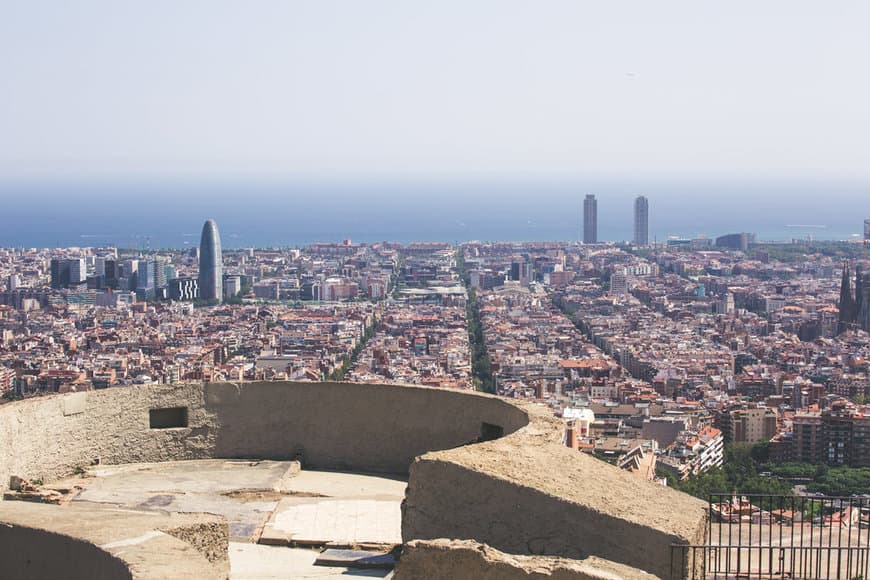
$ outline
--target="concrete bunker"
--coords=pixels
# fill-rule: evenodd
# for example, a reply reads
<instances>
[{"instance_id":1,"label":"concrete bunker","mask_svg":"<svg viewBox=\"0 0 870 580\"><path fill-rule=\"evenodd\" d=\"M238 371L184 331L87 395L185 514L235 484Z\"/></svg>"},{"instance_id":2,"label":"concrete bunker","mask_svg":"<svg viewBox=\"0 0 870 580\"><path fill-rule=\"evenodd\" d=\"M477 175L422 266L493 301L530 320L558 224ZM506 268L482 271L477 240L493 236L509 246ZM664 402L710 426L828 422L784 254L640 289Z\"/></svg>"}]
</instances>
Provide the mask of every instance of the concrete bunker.
<instances>
[{"instance_id":1,"label":"concrete bunker","mask_svg":"<svg viewBox=\"0 0 870 580\"><path fill-rule=\"evenodd\" d=\"M584 560L592 556L660 576L669 573L670 543L697 543L704 528L704 505L689 496L637 480L605 464L573 452L561 445L563 426L544 409L474 393L407 386L367 384L273 382L135 386L76 394L76 413L65 413L67 395L33 399L0 407L0 486L6 486L12 474L49 481L99 461L107 465L199 459L233 459L290 460L301 457L307 468L406 474L409 481L401 514L401 541L477 541L509 554ZM12 520L10 504L21 502L0 502L0 523ZM417 549L414 566L424 566L428 551ZM17 557L0 545L0 558ZM396 577L414 578L410 570L403 576L400 562ZM442 557L446 546L440 544L433 557ZM226 577L225 569L215 568L214 577ZM672 504L668 514L662 515L662 504ZM15 506L16 511L45 506ZM195 543L195 532L185 537ZM148 567L139 561L137 571Z\"/></svg>"}]
</instances>

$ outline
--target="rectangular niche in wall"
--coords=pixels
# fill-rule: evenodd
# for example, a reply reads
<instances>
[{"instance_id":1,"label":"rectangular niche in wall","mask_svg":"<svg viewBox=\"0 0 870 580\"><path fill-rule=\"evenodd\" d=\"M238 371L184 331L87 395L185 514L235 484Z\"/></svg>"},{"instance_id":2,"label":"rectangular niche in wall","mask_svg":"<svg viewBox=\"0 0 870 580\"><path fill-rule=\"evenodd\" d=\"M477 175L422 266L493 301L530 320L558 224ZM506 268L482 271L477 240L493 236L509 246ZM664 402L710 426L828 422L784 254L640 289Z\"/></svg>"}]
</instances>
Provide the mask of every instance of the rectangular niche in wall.
<instances>
[{"instance_id":1,"label":"rectangular niche in wall","mask_svg":"<svg viewBox=\"0 0 870 580\"><path fill-rule=\"evenodd\" d=\"M501 426L484 422L481 426L479 441L483 442L497 439L503 436L504 432Z\"/></svg>"},{"instance_id":2,"label":"rectangular niche in wall","mask_svg":"<svg viewBox=\"0 0 870 580\"><path fill-rule=\"evenodd\" d=\"M172 407L174 408L153 409L149 410L149 420L151 429L183 428L188 426L188 407Z\"/></svg>"}]
</instances>

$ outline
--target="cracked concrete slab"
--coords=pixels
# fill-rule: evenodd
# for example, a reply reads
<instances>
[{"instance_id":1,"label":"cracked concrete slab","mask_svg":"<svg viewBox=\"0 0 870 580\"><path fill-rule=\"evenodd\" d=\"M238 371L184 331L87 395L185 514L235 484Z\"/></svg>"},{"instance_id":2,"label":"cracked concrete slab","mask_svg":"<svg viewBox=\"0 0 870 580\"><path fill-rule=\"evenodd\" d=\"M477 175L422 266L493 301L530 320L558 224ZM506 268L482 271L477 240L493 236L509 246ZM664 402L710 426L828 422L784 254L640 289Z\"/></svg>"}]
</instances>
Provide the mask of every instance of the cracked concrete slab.
<instances>
[{"instance_id":1,"label":"cracked concrete slab","mask_svg":"<svg viewBox=\"0 0 870 580\"><path fill-rule=\"evenodd\" d=\"M407 483L399 478L359 474L321 471L303 471L289 482L287 490L291 495L281 500L262 532L260 543L276 545L322 545L401 544L401 504ZM325 497L303 497L317 493Z\"/></svg>"},{"instance_id":2,"label":"cracked concrete slab","mask_svg":"<svg viewBox=\"0 0 870 580\"><path fill-rule=\"evenodd\" d=\"M260 539L260 543L318 545L401 544L401 507L397 502L362 499L325 499L300 503L294 499L281 500L272 517L266 525Z\"/></svg>"},{"instance_id":3,"label":"cracked concrete slab","mask_svg":"<svg viewBox=\"0 0 870 580\"><path fill-rule=\"evenodd\" d=\"M177 512L205 512L224 516L229 522L231 539L255 540L258 532L284 495L274 491L286 485L288 471L298 470L298 465L293 462L229 460L197 460L147 464L135 464L116 466L101 466L88 472L95 477L83 480L87 487L75 498L74 503L84 502L110 504L139 509L152 509ZM246 490L250 495L234 496L240 490Z\"/></svg>"},{"instance_id":4,"label":"cracked concrete slab","mask_svg":"<svg viewBox=\"0 0 870 580\"><path fill-rule=\"evenodd\" d=\"M72 503L82 508L90 504L107 505L144 514L171 512L203 512L221 515L230 523L232 578L334 578L351 576L386 577L386 571L362 571L351 568L327 568L314 565L319 550L289 548L287 544L317 545L400 544L401 506L407 482L400 477L325 471L300 471L298 462L230 460L195 460L159 463L98 466L88 470L85 477L76 479L84 488ZM257 541L285 546L256 545Z\"/></svg>"}]
</instances>

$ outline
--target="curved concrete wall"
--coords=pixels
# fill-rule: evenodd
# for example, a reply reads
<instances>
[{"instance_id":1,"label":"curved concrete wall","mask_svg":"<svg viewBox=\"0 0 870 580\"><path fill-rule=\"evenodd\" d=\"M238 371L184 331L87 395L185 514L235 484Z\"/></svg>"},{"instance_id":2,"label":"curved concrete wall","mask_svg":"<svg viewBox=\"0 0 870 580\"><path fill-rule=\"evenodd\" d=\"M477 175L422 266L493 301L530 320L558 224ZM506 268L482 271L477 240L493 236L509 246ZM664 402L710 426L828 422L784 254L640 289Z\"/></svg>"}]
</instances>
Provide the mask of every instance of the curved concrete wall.
<instances>
[{"instance_id":1,"label":"curved concrete wall","mask_svg":"<svg viewBox=\"0 0 870 580\"><path fill-rule=\"evenodd\" d=\"M264 383L238 388L233 385L206 385L207 407L215 412L222 426L215 440L214 454L219 457L286 458L301 450L306 466L406 473L414 458L428 451L452 448L473 442L480 436L482 423L498 425L507 433L513 432L528 423L527 415L516 407L498 399L465 392L427 388L364 384L332 383Z\"/></svg>"},{"instance_id":2,"label":"curved concrete wall","mask_svg":"<svg viewBox=\"0 0 870 580\"><path fill-rule=\"evenodd\" d=\"M2 568L1 577L23 579L32 578L72 578L100 580L117 580L133 578L125 562L89 542L49 531L28 527L4 525L0 527L0 560Z\"/></svg>"},{"instance_id":3,"label":"curved concrete wall","mask_svg":"<svg viewBox=\"0 0 870 580\"><path fill-rule=\"evenodd\" d=\"M112 580L130 578L141 580L163 580L167 578L187 578L207 580L225 580L229 575L227 552L229 529L222 517L204 514L179 514L151 511L121 510L109 505L88 505L74 504L62 507L18 501L0 502L0 579L51 579Z\"/></svg>"},{"instance_id":4,"label":"curved concrete wall","mask_svg":"<svg viewBox=\"0 0 870 580\"><path fill-rule=\"evenodd\" d=\"M483 423L495 424L510 434L528 423L527 413L500 399L467 392L406 386L340 383L264 382L137 386L33 399L0 407L0 489L7 487L10 474L48 480L99 461L110 464L188 459L248 457L278 459L294 458L300 452L306 465L312 467L405 473L415 457L428 451L452 448L477 440ZM164 429L150 428L149 410L186 407L188 427Z\"/></svg>"},{"instance_id":5,"label":"curved concrete wall","mask_svg":"<svg viewBox=\"0 0 870 580\"><path fill-rule=\"evenodd\" d=\"M671 575L671 544L703 544L706 518L705 503L688 495L637 478L620 469L561 445L562 424L542 408L527 406L531 424L506 437L478 445L428 453L413 462L402 517L403 542L447 538L473 540L508 553L564 557L574 559L598 557L663 577Z\"/></svg>"}]
</instances>

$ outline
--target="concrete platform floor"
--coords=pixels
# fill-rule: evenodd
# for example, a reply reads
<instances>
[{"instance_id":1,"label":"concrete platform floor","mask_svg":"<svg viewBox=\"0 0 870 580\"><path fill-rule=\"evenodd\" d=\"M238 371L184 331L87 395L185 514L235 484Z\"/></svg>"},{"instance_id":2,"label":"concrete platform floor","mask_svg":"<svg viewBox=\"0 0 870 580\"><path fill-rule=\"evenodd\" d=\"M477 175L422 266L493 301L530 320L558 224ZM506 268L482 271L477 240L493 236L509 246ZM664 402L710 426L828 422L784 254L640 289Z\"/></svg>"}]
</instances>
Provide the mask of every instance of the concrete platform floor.
<instances>
[{"instance_id":1,"label":"concrete platform floor","mask_svg":"<svg viewBox=\"0 0 870 580\"><path fill-rule=\"evenodd\" d=\"M174 512L205 512L224 516L230 523L230 559L233 578L247 579L368 577L383 578L389 576L387 571L313 566L320 547L328 545L399 544L401 522L400 505L405 493L406 481L397 477L353 473L300 470L296 462L232 460L197 460L95 467L73 482L85 486L73 504L101 503L139 509L150 509Z\"/></svg>"},{"instance_id":2,"label":"concrete platform floor","mask_svg":"<svg viewBox=\"0 0 870 580\"><path fill-rule=\"evenodd\" d=\"M288 482L288 489L297 494L281 499L264 529L260 542L275 545L315 545L323 543L324 538L333 544L348 546L362 544L401 544L401 518L400 505L404 495L406 484L404 480L345 473L304 471ZM317 493L327 497L315 498L302 496Z\"/></svg>"},{"instance_id":3,"label":"concrete platform floor","mask_svg":"<svg viewBox=\"0 0 870 580\"><path fill-rule=\"evenodd\" d=\"M93 476L84 479L85 488L73 502L107 503L138 509L155 509L178 512L206 512L224 516L229 521L231 539L254 540L282 497L284 483L298 467L294 462L221 460L179 461L149 464L132 464L116 466L101 466L86 473Z\"/></svg>"},{"instance_id":4,"label":"concrete platform floor","mask_svg":"<svg viewBox=\"0 0 870 580\"><path fill-rule=\"evenodd\" d=\"M336 567L315 566L314 562L320 550L231 542L229 548L232 580L318 579L387 578L392 572L387 570L355 569Z\"/></svg>"}]
</instances>

